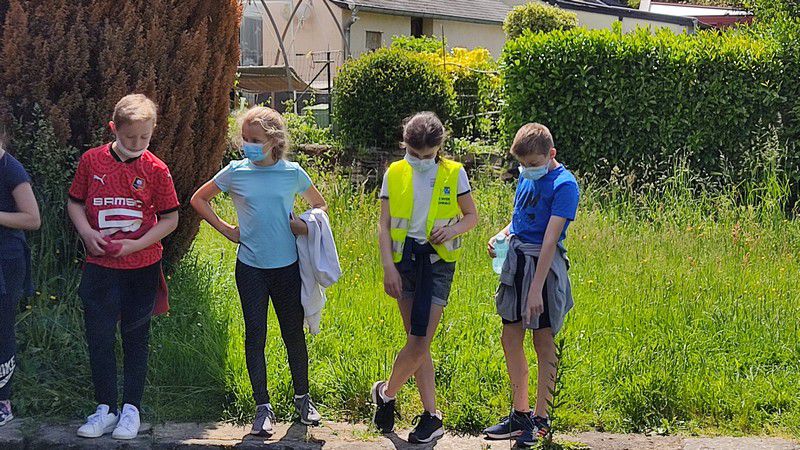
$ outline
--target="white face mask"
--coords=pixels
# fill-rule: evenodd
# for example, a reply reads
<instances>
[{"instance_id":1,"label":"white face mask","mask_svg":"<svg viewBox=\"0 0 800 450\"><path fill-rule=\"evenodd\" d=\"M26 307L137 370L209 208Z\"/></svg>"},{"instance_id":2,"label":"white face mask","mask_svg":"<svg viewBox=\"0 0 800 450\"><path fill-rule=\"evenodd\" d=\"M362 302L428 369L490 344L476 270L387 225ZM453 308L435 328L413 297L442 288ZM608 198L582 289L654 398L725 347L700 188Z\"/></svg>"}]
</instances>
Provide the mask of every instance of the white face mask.
<instances>
[{"instance_id":1,"label":"white face mask","mask_svg":"<svg viewBox=\"0 0 800 450\"><path fill-rule=\"evenodd\" d=\"M139 157L147 149L136 150L136 151L128 149L122 144L120 140L116 140L116 149L122 157L123 156L126 160L133 159Z\"/></svg>"},{"instance_id":2,"label":"white face mask","mask_svg":"<svg viewBox=\"0 0 800 450\"><path fill-rule=\"evenodd\" d=\"M437 166L435 158L426 159L422 159L412 156L407 152L404 158L412 167L415 170L423 173L428 171Z\"/></svg>"}]
</instances>

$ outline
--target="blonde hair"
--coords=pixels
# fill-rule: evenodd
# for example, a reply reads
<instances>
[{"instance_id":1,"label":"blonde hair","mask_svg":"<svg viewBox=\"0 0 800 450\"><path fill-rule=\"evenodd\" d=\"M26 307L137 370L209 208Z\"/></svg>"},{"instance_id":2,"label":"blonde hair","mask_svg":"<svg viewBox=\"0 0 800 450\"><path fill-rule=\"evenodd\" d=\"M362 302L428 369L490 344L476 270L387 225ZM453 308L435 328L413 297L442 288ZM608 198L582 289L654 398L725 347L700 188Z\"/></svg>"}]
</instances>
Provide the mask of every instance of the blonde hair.
<instances>
[{"instance_id":1,"label":"blonde hair","mask_svg":"<svg viewBox=\"0 0 800 450\"><path fill-rule=\"evenodd\" d=\"M131 94L125 96L117 102L115 106L112 119L117 126L121 126L128 125L134 122L147 121L152 120L154 126L157 120L157 106L153 101L143 94Z\"/></svg>"},{"instance_id":2,"label":"blonde hair","mask_svg":"<svg viewBox=\"0 0 800 450\"><path fill-rule=\"evenodd\" d=\"M247 125L256 124L263 130L267 138L271 140L274 145L271 150L275 159L280 159L284 157L288 150L289 144L288 131L286 122L281 114L277 111L271 108L262 106L255 106L245 111L240 117L239 122L242 129Z\"/></svg>"},{"instance_id":3,"label":"blonde hair","mask_svg":"<svg viewBox=\"0 0 800 450\"><path fill-rule=\"evenodd\" d=\"M544 125L537 123L528 123L520 128L517 132L511 147L511 154L517 157L526 157L534 154L543 155L547 155L554 146L553 138L549 129Z\"/></svg>"}]
</instances>

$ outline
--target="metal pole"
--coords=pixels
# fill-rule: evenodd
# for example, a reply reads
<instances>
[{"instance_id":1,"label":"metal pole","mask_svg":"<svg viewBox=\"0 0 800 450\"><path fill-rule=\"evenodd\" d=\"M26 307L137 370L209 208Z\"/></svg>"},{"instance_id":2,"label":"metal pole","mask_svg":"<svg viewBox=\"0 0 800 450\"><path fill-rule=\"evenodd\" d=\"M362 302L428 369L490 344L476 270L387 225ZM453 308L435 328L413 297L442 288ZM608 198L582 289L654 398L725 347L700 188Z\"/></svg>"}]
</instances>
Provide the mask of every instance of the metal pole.
<instances>
[{"instance_id":1,"label":"metal pole","mask_svg":"<svg viewBox=\"0 0 800 450\"><path fill-rule=\"evenodd\" d=\"M291 73L291 68L289 64L288 57L285 49L284 44L277 26L273 16L268 8L265 0L260 0L260 1L266 12L271 23L277 39L278 39L278 43L283 56L285 67L288 87L289 91L294 92L294 91Z\"/></svg>"},{"instance_id":2,"label":"metal pole","mask_svg":"<svg viewBox=\"0 0 800 450\"><path fill-rule=\"evenodd\" d=\"M286 35L299 8L299 7L303 2L303 0L298 0L297 4L294 7L281 35L281 40L285 39ZM274 65L277 65L280 57L280 51L276 56L275 60Z\"/></svg>"},{"instance_id":3,"label":"metal pole","mask_svg":"<svg viewBox=\"0 0 800 450\"><path fill-rule=\"evenodd\" d=\"M329 96L328 101L328 105L329 121L332 113L332 88L331 65L332 63L330 50L328 50L326 55L327 61L326 60L327 72L327 88Z\"/></svg>"},{"instance_id":4,"label":"metal pole","mask_svg":"<svg viewBox=\"0 0 800 450\"><path fill-rule=\"evenodd\" d=\"M350 54L349 41L348 43L341 23L337 17L329 4L329 0L322 0L328 10L330 14L337 26L337 28L345 44L345 54L348 55Z\"/></svg>"}]
</instances>

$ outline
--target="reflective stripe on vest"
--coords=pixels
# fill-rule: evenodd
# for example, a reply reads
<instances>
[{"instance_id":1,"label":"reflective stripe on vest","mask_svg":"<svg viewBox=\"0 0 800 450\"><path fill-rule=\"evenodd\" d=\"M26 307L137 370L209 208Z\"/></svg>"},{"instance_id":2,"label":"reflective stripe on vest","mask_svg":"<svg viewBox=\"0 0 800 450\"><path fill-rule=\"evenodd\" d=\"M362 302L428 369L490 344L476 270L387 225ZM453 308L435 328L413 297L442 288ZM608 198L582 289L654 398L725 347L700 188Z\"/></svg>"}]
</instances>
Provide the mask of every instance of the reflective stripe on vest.
<instances>
[{"instance_id":1,"label":"reflective stripe on vest","mask_svg":"<svg viewBox=\"0 0 800 450\"><path fill-rule=\"evenodd\" d=\"M388 187L390 214L390 232L392 239L393 261L398 262L402 259L403 249L410 225L411 217L413 210L413 169L404 159L390 165L388 172ZM462 164L442 158L439 163L431 200L431 204L426 225L426 235L429 236L434 227L452 225L458 222L462 216L457 200L458 178ZM460 253L462 239L458 237L441 245L432 245L443 260L450 262L456 261Z\"/></svg>"}]
</instances>

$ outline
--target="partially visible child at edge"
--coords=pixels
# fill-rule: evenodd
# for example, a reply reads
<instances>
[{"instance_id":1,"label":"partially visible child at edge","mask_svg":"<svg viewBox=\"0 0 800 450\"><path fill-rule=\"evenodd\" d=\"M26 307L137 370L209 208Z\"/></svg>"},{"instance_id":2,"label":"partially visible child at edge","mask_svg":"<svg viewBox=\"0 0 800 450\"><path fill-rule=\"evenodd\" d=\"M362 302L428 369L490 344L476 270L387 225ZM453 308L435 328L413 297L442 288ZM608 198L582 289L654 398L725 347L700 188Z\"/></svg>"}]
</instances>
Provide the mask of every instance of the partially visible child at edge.
<instances>
[{"instance_id":1,"label":"partially visible child at edge","mask_svg":"<svg viewBox=\"0 0 800 450\"><path fill-rule=\"evenodd\" d=\"M422 112L411 117L404 126L403 142L406 152L404 159L391 164L384 176L381 191L381 213L379 225L379 244L384 273L384 288L387 294L396 299L407 335L406 344L397 355L389 381L377 381L372 388L372 399L377 406L373 422L382 433L393 432L395 415L395 396L410 377L414 376L425 411L414 420L416 426L407 439L413 443L427 443L443 434L442 415L436 408L434 371L430 346L448 299L457 261L461 251L462 235L477 226L478 217L466 172L462 164L438 156L445 138L445 130L439 118L433 112Z\"/></svg>"},{"instance_id":2,"label":"partially visible child at edge","mask_svg":"<svg viewBox=\"0 0 800 450\"><path fill-rule=\"evenodd\" d=\"M0 137L0 427L13 419L11 404L11 382L16 365L15 319L19 301L24 297L32 294L30 252L28 248L24 230L38 230L41 222L38 205L33 193L30 177L18 160L5 151Z\"/></svg>"},{"instance_id":3,"label":"partially visible child at edge","mask_svg":"<svg viewBox=\"0 0 800 450\"><path fill-rule=\"evenodd\" d=\"M245 356L256 407L256 413L251 434L272 437L276 420L267 390L265 354L268 307L271 297L286 348L294 389L294 405L304 425L316 424L322 419L309 393L308 354L303 327L304 311L301 301L301 279L295 235L308 234L308 227L302 220L290 218L296 196L300 196L314 208L327 209L327 204L307 173L296 163L283 159L289 147L287 125L278 111L265 107L253 107L243 115L241 129L245 159L232 162L197 190L190 202L201 217L229 240L238 244L235 276L245 322ZM211 200L223 191L231 195L237 213L239 227L223 221L212 208Z\"/></svg>"},{"instance_id":4,"label":"partially visible child at edge","mask_svg":"<svg viewBox=\"0 0 800 450\"><path fill-rule=\"evenodd\" d=\"M511 223L488 242L488 252L493 257L495 241L501 236L509 237L509 248L496 296L497 310L503 321L502 342L513 393L513 411L500 423L483 431L487 437L497 439L517 438L517 445L523 447L531 446L550 432L551 425L548 408L552 398L558 362L554 340L573 304L568 273L569 264L563 244L569 223L575 219L579 200L579 189L575 177L555 159L557 154L550 131L543 125L534 123L523 126L517 133L510 152L520 163L520 178L517 186ZM534 411L530 409L528 387L528 366L523 346L526 330L532 330L533 342L538 360L537 396Z\"/></svg>"},{"instance_id":5,"label":"partially visible child at edge","mask_svg":"<svg viewBox=\"0 0 800 450\"><path fill-rule=\"evenodd\" d=\"M110 126L116 141L89 150L82 155L69 193L68 213L84 244L87 254L79 291L83 303L86 335L97 409L77 431L78 437L95 438L111 432L114 439L132 439L137 436L140 425L140 410L147 370L150 323L161 278L162 239L177 228L179 203L168 166L148 150L157 119L156 105L143 94L124 96L115 106ZM123 353L123 408L118 412L117 369L115 352L116 330L119 319Z\"/></svg>"}]
</instances>

